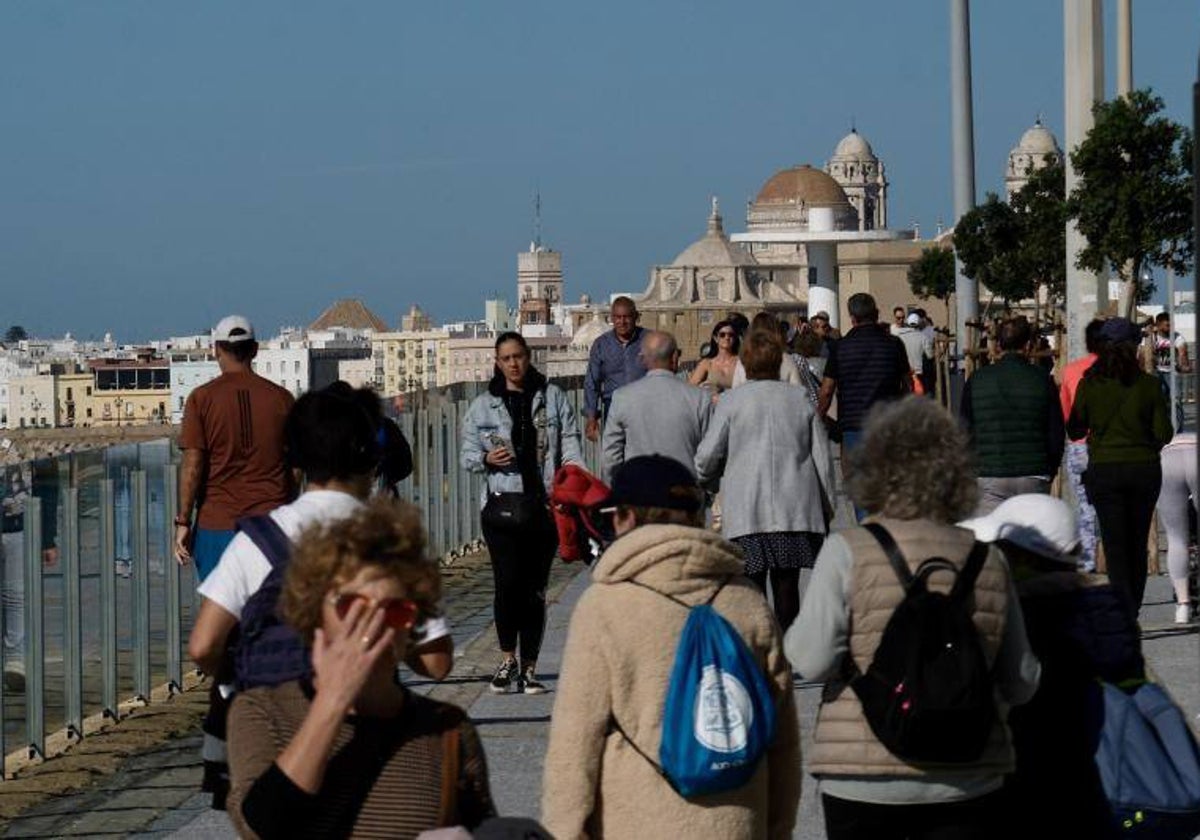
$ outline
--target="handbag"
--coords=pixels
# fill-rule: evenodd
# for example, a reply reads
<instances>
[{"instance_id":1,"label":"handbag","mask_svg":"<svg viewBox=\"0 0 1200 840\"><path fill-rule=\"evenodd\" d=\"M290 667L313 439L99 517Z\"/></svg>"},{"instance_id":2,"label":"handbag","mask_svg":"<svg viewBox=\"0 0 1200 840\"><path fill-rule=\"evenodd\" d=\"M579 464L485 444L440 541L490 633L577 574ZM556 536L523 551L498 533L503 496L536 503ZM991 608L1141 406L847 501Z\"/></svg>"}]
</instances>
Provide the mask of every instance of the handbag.
<instances>
[{"instance_id":1,"label":"handbag","mask_svg":"<svg viewBox=\"0 0 1200 840\"><path fill-rule=\"evenodd\" d=\"M521 493L506 492L508 493L490 493L481 513L482 524L498 530L520 530L534 525L540 509L544 509L544 505L538 497Z\"/></svg>"}]
</instances>

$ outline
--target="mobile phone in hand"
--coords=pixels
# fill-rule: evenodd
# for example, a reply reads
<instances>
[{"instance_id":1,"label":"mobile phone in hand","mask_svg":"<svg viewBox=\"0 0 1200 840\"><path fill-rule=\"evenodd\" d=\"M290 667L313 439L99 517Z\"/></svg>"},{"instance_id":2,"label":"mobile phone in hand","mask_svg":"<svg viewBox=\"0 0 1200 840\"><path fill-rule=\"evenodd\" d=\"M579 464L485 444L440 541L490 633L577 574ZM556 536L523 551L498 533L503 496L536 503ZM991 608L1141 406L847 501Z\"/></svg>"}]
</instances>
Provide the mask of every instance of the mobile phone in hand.
<instances>
[{"instance_id":1,"label":"mobile phone in hand","mask_svg":"<svg viewBox=\"0 0 1200 840\"><path fill-rule=\"evenodd\" d=\"M510 452L514 452L511 442L501 435L494 433L487 433L485 437L491 449L506 449Z\"/></svg>"}]
</instances>

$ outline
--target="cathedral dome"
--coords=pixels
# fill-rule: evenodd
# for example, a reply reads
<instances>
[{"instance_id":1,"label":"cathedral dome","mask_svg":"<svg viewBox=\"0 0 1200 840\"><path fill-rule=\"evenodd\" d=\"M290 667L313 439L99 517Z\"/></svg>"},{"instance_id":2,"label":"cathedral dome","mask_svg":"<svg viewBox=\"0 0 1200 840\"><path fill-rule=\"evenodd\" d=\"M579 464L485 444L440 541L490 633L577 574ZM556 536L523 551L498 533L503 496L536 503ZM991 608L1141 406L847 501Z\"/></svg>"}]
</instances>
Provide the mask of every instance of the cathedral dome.
<instances>
[{"instance_id":1,"label":"cathedral dome","mask_svg":"<svg viewBox=\"0 0 1200 840\"><path fill-rule=\"evenodd\" d=\"M834 160L846 158L850 159L875 161L877 159L868 141L853 128L850 133L841 139L837 145L833 155Z\"/></svg>"},{"instance_id":2,"label":"cathedral dome","mask_svg":"<svg viewBox=\"0 0 1200 840\"><path fill-rule=\"evenodd\" d=\"M771 177L763 186L756 199L756 203L793 204L804 204L808 206L833 207L849 206L847 195L839 184L829 174L805 164L780 171Z\"/></svg>"},{"instance_id":3,"label":"cathedral dome","mask_svg":"<svg viewBox=\"0 0 1200 840\"><path fill-rule=\"evenodd\" d=\"M706 232L704 236L686 248L673 262L673 266L724 267L750 266L758 264L755 258L741 246L731 241L723 231L722 216L718 213L714 199L713 211L709 218Z\"/></svg>"},{"instance_id":4,"label":"cathedral dome","mask_svg":"<svg viewBox=\"0 0 1200 840\"><path fill-rule=\"evenodd\" d=\"M603 320L593 319L575 329L571 342L572 346L590 349L593 343L610 328Z\"/></svg>"},{"instance_id":5,"label":"cathedral dome","mask_svg":"<svg viewBox=\"0 0 1200 840\"><path fill-rule=\"evenodd\" d=\"M1061 155L1061 150L1054 135L1042 125L1039 118L1035 124L1024 132L1013 152L1044 155L1048 154Z\"/></svg>"}]
</instances>

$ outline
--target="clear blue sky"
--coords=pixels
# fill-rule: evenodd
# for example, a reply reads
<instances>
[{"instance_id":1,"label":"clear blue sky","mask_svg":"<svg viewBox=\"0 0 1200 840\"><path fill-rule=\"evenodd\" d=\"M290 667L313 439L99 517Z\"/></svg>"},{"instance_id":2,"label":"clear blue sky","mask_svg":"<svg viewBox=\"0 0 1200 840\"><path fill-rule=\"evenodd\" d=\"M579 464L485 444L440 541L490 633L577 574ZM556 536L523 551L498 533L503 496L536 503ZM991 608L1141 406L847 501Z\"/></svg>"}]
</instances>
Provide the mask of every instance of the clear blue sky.
<instances>
[{"instance_id":1,"label":"clear blue sky","mask_svg":"<svg viewBox=\"0 0 1200 840\"><path fill-rule=\"evenodd\" d=\"M899 4L863 0L564 2L225 2L194 3L6 0L0 12L0 327L19 322L38 335L98 336L109 329L122 341L200 331L231 310L244 312L265 332L311 321L333 298L359 297L390 323L415 301L441 321L478 317L490 291L514 298L515 256L531 239L532 195L542 193L544 242L564 253L568 298L644 288L650 266L668 261L703 232L710 193L721 197L729 230L743 229L745 203L774 171L799 162L822 165L853 119L887 165L892 224L927 231L951 215L947 0ZM1039 113L1062 139L1062 7L1056 0L975 1L972 10L978 191L1000 190L1007 151ZM1135 0L1135 83L1162 94L1173 117L1190 123L1191 88L1200 39L1200 7L1182 0ZM1114 3L1109 0L1110 87Z\"/></svg>"}]
</instances>

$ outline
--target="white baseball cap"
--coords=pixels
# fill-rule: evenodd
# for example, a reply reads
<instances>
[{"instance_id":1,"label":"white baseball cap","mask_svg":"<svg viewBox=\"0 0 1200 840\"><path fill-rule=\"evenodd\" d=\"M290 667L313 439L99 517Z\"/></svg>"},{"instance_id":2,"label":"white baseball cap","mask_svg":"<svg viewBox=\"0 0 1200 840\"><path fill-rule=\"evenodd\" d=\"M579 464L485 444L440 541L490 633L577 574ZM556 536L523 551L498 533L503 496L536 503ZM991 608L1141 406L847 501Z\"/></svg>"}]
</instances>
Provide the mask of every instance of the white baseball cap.
<instances>
[{"instance_id":1,"label":"white baseball cap","mask_svg":"<svg viewBox=\"0 0 1200 840\"><path fill-rule=\"evenodd\" d=\"M254 330L249 320L243 316L237 315L231 315L221 319L213 330L212 335L213 341L236 343L255 340Z\"/></svg>"},{"instance_id":2,"label":"white baseball cap","mask_svg":"<svg viewBox=\"0 0 1200 840\"><path fill-rule=\"evenodd\" d=\"M974 531L978 540L985 542L1007 541L1043 557L1074 565L1080 546L1076 515L1072 508L1060 499L1044 494L1023 494L1008 498L987 515L962 522L960 526Z\"/></svg>"},{"instance_id":3,"label":"white baseball cap","mask_svg":"<svg viewBox=\"0 0 1200 840\"><path fill-rule=\"evenodd\" d=\"M913 312L908 315L906 319L906 324L910 326L919 326L921 322L921 317L917 313Z\"/></svg>"}]
</instances>

